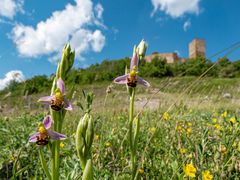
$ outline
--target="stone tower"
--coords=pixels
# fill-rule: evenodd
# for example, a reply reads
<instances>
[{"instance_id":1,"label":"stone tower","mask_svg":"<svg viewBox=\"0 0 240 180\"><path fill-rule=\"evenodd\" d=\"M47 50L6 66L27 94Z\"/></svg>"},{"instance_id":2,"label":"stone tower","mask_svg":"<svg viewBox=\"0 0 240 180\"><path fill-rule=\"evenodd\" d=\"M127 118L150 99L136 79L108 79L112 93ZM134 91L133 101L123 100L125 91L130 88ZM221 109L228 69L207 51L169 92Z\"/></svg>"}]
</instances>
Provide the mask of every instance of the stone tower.
<instances>
[{"instance_id":1,"label":"stone tower","mask_svg":"<svg viewBox=\"0 0 240 180\"><path fill-rule=\"evenodd\" d=\"M192 42L189 43L189 56L190 60L191 58L195 58L199 56L205 57L205 40L201 39L193 39Z\"/></svg>"}]
</instances>

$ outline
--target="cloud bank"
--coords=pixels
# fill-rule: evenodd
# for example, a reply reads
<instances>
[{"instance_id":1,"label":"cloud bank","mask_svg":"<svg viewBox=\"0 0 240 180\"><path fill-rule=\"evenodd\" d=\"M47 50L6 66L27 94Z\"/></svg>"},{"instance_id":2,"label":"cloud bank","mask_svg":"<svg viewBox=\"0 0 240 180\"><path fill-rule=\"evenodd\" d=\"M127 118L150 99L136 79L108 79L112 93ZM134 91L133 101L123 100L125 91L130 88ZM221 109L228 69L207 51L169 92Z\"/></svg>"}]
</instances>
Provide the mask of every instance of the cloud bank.
<instances>
[{"instance_id":1,"label":"cloud bank","mask_svg":"<svg viewBox=\"0 0 240 180\"><path fill-rule=\"evenodd\" d=\"M22 5L23 7L23 0L0 0L0 16L7 17L5 18L13 19L13 18L16 14L18 12L23 12Z\"/></svg>"},{"instance_id":2,"label":"cloud bank","mask_svg":"<svg viewBox=\"0 0 240 180\"><path fill-rule=\"evenodd\" d=\"M43 55L50 55L52 60L56 60L60 55L61 50L66 42L70 42L71 46L76 49L76 57L81 58L83 53L89 51L100 52L103 48L105 44L105 37L102 32L98 27L104 27L103 22L102 15L104 10L101 4L98 4L94 6L91 0L75 0L75 4L67 4L63 10L53 12L51 16L47 19L38 23L35 27L21 24L17 24L12 30L11 37L15 44L20 55L28 57L37 57Z\"/></svg>"},{"instance_id":3,"label":"cloud bank","mask_svg":"<svg viewBox=\"0 0 240 180\"><path fill-rule=\"evenodd\" d=\"M199 4L200 0L151 0L152 4L154 8L152 15L158 11L159 10L164 12L168 15L174 18L177 18L182 16L187 13L192 14L198 14L200 10Z\"/></svg>"},{"instance_id":4,"label":"cloud bank","mask_svg":"<svg viewBox=\"0 0 240 180\"><path fill-rule=\"evenodd\" d=\"M22 72L22 71L17 70L13 70L5 74L5 77L2 79L0 79L0 90L2 90L8 86L12 81L21 82L25 80L25 78Z\"/></svg>"}]
</instances>

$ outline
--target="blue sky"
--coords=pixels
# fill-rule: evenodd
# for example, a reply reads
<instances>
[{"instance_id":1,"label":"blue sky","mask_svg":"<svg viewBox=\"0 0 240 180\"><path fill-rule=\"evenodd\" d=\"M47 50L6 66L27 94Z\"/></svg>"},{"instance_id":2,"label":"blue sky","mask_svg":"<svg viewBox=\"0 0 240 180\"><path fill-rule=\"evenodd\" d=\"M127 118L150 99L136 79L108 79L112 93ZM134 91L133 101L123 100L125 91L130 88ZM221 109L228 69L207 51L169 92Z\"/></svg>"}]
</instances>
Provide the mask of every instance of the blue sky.
<instances>
[{"instance_id":1,"label":"blue sky","mask_svg":"<svg viewBox=\"0 0 240 180\"><path fill-rule=\"evenodd\" d=\"M102 0L50 0L46 1L20 0L0 0L0 84L4 84L16 71L22 79L43 74L49 75L55 72L57 61L60 57L61 50L65 42L70 42L72 47L76 49L77 55L75 67L85 67L105 59L116 59L128 56L131 56L133 45L139 43L143 37L148 43L149 47L147 53L149 54L155 51L162 52L171 52L175 51L179 52L181 57L188 57L188 43L194 38L205 38L207 51L207 57L224 48L240 40L240 25L238 22L240 3L238 0L130 0L116 0L112 1ZM229 58L232 60L240 59L240 50L233 53Z\"/></svg>"}]
</instances>

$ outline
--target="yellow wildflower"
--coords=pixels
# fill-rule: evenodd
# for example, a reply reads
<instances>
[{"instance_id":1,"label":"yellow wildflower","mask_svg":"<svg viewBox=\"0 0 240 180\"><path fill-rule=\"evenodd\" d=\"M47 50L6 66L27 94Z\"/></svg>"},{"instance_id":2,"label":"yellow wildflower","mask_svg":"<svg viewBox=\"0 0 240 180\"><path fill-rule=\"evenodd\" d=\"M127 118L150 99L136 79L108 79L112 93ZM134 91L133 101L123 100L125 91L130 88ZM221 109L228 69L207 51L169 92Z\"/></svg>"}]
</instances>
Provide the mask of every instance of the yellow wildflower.
<instances>
[{"instance_id":1,"label":"yellow wildflower","mask_svg":"<svg viewBox=\"0 0 240 180\"><path fill-rule=\"evenodd\" d=\"M209 170L206 170L202 172L202 174L203 180L212 180L213 179L213 175L211 174Z\"/></svg>"},{"instance_id":2,"label":"yellow wildflower","mask_svg":"<svg viewBox=\"0 0 240 180\"><path fill-rule=\"evenodd\" d=\"M181 154L185 154L187 150L184 148L180 148L180 152Z\"/></svg>"},{"instance_id":3,"label":"yellow wildflower","mask_svg":"<svg viewBox=\"0 0 240 180\"><path fill-rule=\"evenodd\" d=\"M183 170L186 176L192 177L196 177L196 169L192 164L188 164L184 166Z\"/></svg>"},{"instance_id":4,"label":"yellow wildflower","mask_svg":"<svg viewBox=\"0 0 240 180\"><path fill-rule=\"evenodd\" d=\"M190 130L192 129L188 127L186 130L187 135L189 136L190 135L192 130Z\"/></svg>"},{"instance_id":5,"label":"yellow wildflower","mask_svg":"<svg viewBox=\"0 0 240 180\"><path fill-rule=\"evenodd\" d=\"M192 124L193 123L188 122L188 126L190 126L191 128Z\"/></svg>"},{"instance_id":6,"label":"yellow wildflower","mask_svg":"<svg viewBox=\"0 0 240 180\"><path fill-rule=\"evenodd\" d=\"M235 117L232 117L228 120L233 124L235 124L237 122Z\"/></svg>"},{"instance_id":7,"label":"yellow wildflower","mask_svg":"<svg viewBox=\"0 0 240 180\"><path fill-rule=\"evenodd\" d=\"M105 145L107 148L111 146L111 143L110 142L106 142Z\"/></svg>"},{"instance_id":8,"label":"yellow wildflower","mask_svg":"<svg viewBox=\"0 0 240 180\"><path fill-rule=\"evenodd\" d=\"M96 136L95 134L95 139L97 142L100 138L100 135L98 134Z\"/></svg>"},{"instance_id":9,"label":"yellow wildflower","mask_svg":"<svg viewBox=\"0 0 240 180\"><path fill-rule=\"evenodd\" d=\"M163 117L164 120L168 120L169 118L169 113L168 112L164 112Z\"/></svg>"},{"instance_id":10,"label":"yellow wildflower","mask_svg":"<svg viewBox=\"0 0 240 180\"><path fill-rule=\"evenodd\" d=\"M219 124L215 124L214 127L219 130L223 129L222 128Z\"/></svg>"},{"instance_id":11,"label":"yellow wildflower","mask_svg":"<svg viewBox=\"0 0 240 180\"><path fill-rule=\"evenodd\" d=\"M154 128L153 126L150 130L152 134L155 134L156 130L155 126Z\"/></svg>"},{"instance_id":12,"label":"yellow wildflower","mask_svg":"<svg viewBox=\"0 0 240 180\"><path fill-rule=\"evenodd\" d=\"M232 147L236 148L237 146L237 142L236 144L235 140L232 146Z\"/></svg>"},{"instance_id":13,"label":"yellow wildflower","mask_svg":"<svg viewBox=\"0 0 240 180\"><path fill-rule=\"evenodd\" d=\"M212 121L214 124L218 122L217 118L213 118Z\"/></svg>"},{"instance_id":14,"label":"yellow wildflower","mask_svg":"<svg viewBox=\"0 0 240 180\"><path fill-rule=\"evenodd\" d=\"M222 115L222 117L226 118L228 114L227 111L224 111Z\"/></svg>"},{"instance_id":15,"label":"yellow wildflower","mask_svg":"<svg viewBox=\"0 0 240 180\"><path fill-rule=\"evenodd\" d=\"M64 148L65 145L62 141L60 144L60 148Z\"/></svg>"},{"instance_id":16,"label":"yellow wildflower","mask_svg":"<svg viewBox=\"0 0 240 180\"><path fill-rule=\"evenodd\" d=\"M181 125L178 125L177 128L177 130L180 134L183 133L183 129Z\"/></svg>"},{"instance_id":17,"label":"yellow wildflower","mask_svg":"<svg viewBox=\"0 0 240 180\"><path fill-rule=\"evenodd\" d=\"M144 169L141 168L138 170L139 174L144 174Z\"/></svg>"}]
</instances>

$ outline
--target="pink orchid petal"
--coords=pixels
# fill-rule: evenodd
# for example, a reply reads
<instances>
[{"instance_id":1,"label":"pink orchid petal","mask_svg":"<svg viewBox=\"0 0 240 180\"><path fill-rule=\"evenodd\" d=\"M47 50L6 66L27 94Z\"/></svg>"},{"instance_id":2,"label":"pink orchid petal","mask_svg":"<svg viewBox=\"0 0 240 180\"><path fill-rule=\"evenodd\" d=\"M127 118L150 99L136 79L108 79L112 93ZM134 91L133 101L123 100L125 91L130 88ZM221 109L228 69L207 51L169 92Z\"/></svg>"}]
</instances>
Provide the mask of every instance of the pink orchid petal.
<instances>
[{"instance_id":1,"label":"pink orchid petal","mask_svg":"<svg viewBox=\"0 0 240 180\"><path fill-rule=\"evenodd\" d=\"M53 121L50 115L48 115L48 117L47 115L43 121L43 124L46 129L47 129L51 128Z\"/></svg>"},{"instance_id":2,"label":"pink orchid petal","mask_svg":"<svg viewBox=\"0 0 240 180\"><path fill-rule=\"evenodd\" d=\"M67 110L71 111L73 108L71 103L65 98L64 99L64 109Z\"/></svg>"},{"instance_id":3,"label":"pink orchid petal","mask_svg":"<svg viewBox=\"0 0 240 180\"><path fill-rule=\"evenodd\" d=\"M57 86L60 90L63 95L65 91L65 87L64 82L60 77L57 82Z\"/></svg>"},{"instance_id":4,"label":"pink orchid petal","mask_svg":"<svg viewBox=\"0 0 240 180\"><path fill-rule=\"evenodd\" d=\"M50 102L55 98L52 96L44 96L46 97L41 97L38 101L38 102L42 102L48 104L52 103Z\"/></svg>"},{"instance_id":5,"label":"pink orchid petal","mask_svg":"<svg viewBox=\"0 0 240 180\"><path fill-rule=\"evenodd\" d=\"M146 87L150 87L150 84L145 80L138 76L137 77L137 82L142 85Z\"/></svg>"},{"instance_id":6,"label":"pink orchid petal","mask_svg":"<svg viewBox=\"0 0 240 180\"><path fill-rule=\"evenodd\" d=\"M63 134L58 133L54 131L48 130L47 129L47 133L51 140L62 140L66 139L66 136Z\"/></svg>"},{"instance_id":7,"label":"pink orchid petal","mask_svg":"<svg viewBox=\"0 0 240 180\"><path fill-rule=\"evenodd\" d=\"M36 132L36 133L32 135L29 139L29 142L36 142L37 140L37 136L39 136L39 132Z\"/></svg>"},{"instance_id":8,"label":"pink orchid petal","mask_svg":"<svg viewBox=\"0 0 240 180\"><path fill-rule=\"evenodd\" d=\"M126 84L127 82L127 77L130 75L128 74L124 75L118 77L114 79L114 83L121 84Z\"/></svg>"},{"instance_id":9,"label":"pink orchid petal","mask_svg":"<svg viewBox=\"0 0 240 180\"><path fill-rule=\"evenodd\" d=\"M138 61L139 61L136 51L135 53L134 51L133 56L131 60L130 71L131 72L134 65L136 68L136 72L138 67Z\"/></svg>"}]
</instances>

